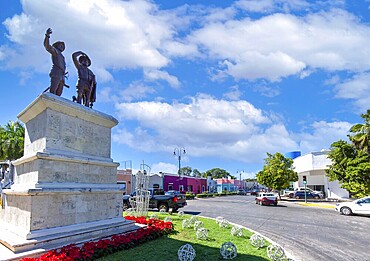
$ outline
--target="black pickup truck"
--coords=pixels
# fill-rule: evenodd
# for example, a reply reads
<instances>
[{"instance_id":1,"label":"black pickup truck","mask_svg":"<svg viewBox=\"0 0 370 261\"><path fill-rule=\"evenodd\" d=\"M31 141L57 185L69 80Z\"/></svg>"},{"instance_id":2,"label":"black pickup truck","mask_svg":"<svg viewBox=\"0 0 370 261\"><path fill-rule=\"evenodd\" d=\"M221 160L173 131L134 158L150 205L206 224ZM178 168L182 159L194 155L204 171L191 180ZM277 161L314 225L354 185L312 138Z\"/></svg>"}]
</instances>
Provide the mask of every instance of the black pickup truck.
<instances>
[{"instance_id":1,"label":"black pickup truck","mask_svg":"<svg viewBox=\"0 0 370 261\"><path fill-rule=\"evenodd\" d=\"M170 208L175 213L178 209L187 205L186 198L186 196L182 194L177 191L170 191L165 193L162 191L155 190L149 189L150 193L150 195L149 208L153 209L157 209L159 210L164 209L167 213ZM123 210L125 210L131 207L131 205L129 199L134 196L135 196L135 192L130 195L123 195Z\"/></svg>"}]
</instances>

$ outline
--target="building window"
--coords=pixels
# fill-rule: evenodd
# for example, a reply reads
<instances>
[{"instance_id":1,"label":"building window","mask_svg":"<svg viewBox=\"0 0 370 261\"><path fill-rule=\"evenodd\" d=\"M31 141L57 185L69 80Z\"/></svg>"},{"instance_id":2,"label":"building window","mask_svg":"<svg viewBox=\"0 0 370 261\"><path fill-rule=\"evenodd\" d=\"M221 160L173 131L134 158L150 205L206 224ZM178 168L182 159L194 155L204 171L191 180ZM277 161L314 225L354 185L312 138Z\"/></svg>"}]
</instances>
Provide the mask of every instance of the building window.
<instances>
[{"instance_id":1,"label":"building window","mask_svg":"<svg viewBox=\"0 0 370 261\"><path fill-rule=\"evenodd\" d=\"M184 186L183 185L179 185L179 189L180 193L182 191L184 191Z\"/></svg>"},{"instance_id":2,"label":"building window","mask_svg":"<svg viewBox=\"0 0 370 261\"><path fill-rule=\"evenodd\" d=\"M206 191L205 190L205 186L203 184L202 186L202 192Z\"/></svg>"},{"instance_id":3,"label":"building window","mask_svg":"<svg viewBox=\"0 0 370 261\"><path fill-rule=\"evenodd\" d=\"M188 185L187 187L187 191L190 192L194 191L193 190L193 186L192 185Z\"/></svg>"},{"instance_id":4,"label":"building window","mask_svg":"<svg viewBox=\"0 0 370 261\"><path fill-rule=\"evenodd\" d=\"M158 188L156 189L160 188L160 185L159 184L153 184L153 188Z\"/></svg>"},{"instance_id":5,"label":"building window","mask_svg":"<svg viewBox=\"0 0 370 261\"><path fill-rule=\"evenodd\" d=\"M169 183L168 186L168 190L173 190L173 183Z\"/></svg>"},{"instance_id":6,"label":"building window","mask_svg":"<svg viewBox=\"0 0 370 261\"><path fill-rule=\"evenodd\" d=\"M126 191L127 188L126 181L118 181L117 183L119 186L119 190Z\"/></svg>"}]
</instances>

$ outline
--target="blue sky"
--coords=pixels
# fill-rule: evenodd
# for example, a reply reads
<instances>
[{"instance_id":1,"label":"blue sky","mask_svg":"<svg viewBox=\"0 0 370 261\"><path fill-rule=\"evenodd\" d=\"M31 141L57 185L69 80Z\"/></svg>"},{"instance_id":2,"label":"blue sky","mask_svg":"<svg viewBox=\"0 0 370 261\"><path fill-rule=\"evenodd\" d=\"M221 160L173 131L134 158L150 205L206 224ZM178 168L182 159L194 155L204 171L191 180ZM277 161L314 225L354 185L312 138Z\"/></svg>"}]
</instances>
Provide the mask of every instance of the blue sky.
<instances>
[{"instance_id":1,"label":"blue sky","mask_svg":"<svg viewBox=\"0 0 370 261\"><path fill-rule=\"evenodd\" d=\"M97 75L98 91L94 109L112 115L120 121L112 133L112 158L123 167L125 161L131 161L133 169L138 169L143 160L153 171L176 172L178 163L173 154L174 148L184 147L187 151L180 164L204 171L217 167L222 168L237 176L237 172L244 171L243 177L251 177L262 168L266 153L300 151L304 154L329 148L332 142L345 138L351 125L362 121L360 115L370 108L370 0L349 1L251 0L229 1L156 1L82 0L1 0L0 5L0 89L2 93L0 125L12 120L49 85L50 56L45 50L42 43L47 28L52 27L51 42L62 40L66 45L65 51L70 89L65 88L62 97L69 99L75 94L76 72L71 57L72 52L83 50L92 60L91 70Z\"/></svg>"}]
</instances>

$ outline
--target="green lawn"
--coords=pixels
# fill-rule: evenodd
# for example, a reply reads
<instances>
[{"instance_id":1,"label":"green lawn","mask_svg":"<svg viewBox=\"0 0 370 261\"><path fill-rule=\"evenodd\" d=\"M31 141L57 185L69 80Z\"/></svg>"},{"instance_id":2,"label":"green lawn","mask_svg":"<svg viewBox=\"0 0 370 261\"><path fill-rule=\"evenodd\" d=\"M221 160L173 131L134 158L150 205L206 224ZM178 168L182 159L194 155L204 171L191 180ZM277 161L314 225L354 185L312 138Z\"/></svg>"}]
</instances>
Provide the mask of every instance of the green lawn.
<instances>
[{"instance_id":1,"label":"green lawn","mask_svg":"<svg viewBox=\"0 0 370 261\"><path fill-rule=\"evenodd\" d=\"M192 228L182 229L182 220L191 218L191 215L186 215L182 218L175 214L169 216L172 218L175 230L174 234L151 241L139 246L113 254L97 260L102 261L116 261L120 260L131 261L174 261L178 260L177 253L178 249L183 245L187 243L192 245L196 252L196 256L195 260L204 261L208 261L223 260L220 252L220 248L223 243L229 241L236 245L238 254L234 260L256 260L254 261L270 260L267 255L266 250L268 244L265 240L266 246L260 249L255 248L250 244L249 239L253 233L247 230L243 229L243 237L232 236L231 231L232 225L228 228L220 228L213 219L197 218L204 223L204 227L209 229L208 240L198 240L196 237L196 231ZM164 219L168 215L156 213L160 219Z\"/></svg>"}]
</instances>

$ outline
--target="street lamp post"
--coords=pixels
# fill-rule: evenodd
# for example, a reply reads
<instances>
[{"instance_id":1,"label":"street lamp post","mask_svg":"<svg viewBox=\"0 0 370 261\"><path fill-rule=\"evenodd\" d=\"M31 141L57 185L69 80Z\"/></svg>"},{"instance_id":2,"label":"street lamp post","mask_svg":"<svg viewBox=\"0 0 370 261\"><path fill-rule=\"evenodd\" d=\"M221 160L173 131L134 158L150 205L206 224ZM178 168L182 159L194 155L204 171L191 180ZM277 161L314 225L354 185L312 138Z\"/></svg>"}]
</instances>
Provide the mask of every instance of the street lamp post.
<instances>
[{"instance_id":1,"label":"street lamp post","mask_svg":"<svg viewBox=\"0 0 370 261\"><path fill-rule=\"evenodd\" d=\"M175 156L177 156L178 160L178 175L181 176L180 169L181 171L181 156L185 154L186 154L185 148L181 147L182 148L175 148L173 154Z\"/></svg>"},{"instance_id":2,"label":"street lamp post","mask_svg":"<svg viewBox=\"0 0 370 261\"><path fill-rule=\"evenodd\" d=\"M240 182L240 186L241 186L240 188L244 189L244 186L242 186L242 180L241 177L242 173L244 173L244 170L239 170L236 172L240 174L239 175L240 179L239 178Z\"/></svg>"}]
</instances>

